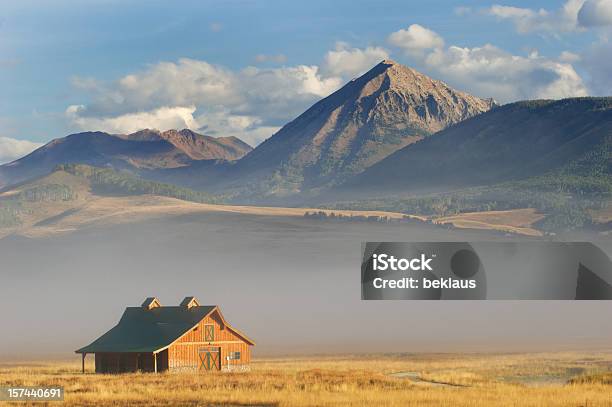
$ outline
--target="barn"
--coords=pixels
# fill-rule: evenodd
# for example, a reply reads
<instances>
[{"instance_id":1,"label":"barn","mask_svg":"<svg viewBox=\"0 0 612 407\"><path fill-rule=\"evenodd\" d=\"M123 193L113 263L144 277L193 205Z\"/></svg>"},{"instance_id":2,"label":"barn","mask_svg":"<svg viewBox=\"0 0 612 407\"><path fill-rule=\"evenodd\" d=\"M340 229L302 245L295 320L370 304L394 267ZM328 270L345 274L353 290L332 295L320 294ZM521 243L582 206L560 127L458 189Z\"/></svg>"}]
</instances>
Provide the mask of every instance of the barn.
<instances>
[{"instance_id":1,"label":"barn","mask_svg":"<svg viewBox=\"0 0 612 407\"><path fill-rule=\"evenodd\" d=\"M196 297L186 297L179 306L162 306L157 298L149 297L138 307L127 307L117 325L90 344L75 351L82 355L82 368L85 372L85 359L87 354L95 354L95 373L104 373L186 371L199 372L225 370L240 370L248 368L251 359L250 350L256 344L245 335L227 323L218 306L212 305L200 305Z\"/></svg>"}]
</instances>

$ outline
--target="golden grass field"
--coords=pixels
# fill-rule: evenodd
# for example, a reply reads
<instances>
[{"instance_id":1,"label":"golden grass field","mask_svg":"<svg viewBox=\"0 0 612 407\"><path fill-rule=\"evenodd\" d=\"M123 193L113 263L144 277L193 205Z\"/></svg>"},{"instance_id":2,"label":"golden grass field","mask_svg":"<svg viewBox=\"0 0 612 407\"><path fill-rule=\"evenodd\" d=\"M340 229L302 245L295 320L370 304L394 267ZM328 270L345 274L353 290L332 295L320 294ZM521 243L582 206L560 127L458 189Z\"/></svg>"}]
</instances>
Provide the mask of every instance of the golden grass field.
<instances>
[{"instance_id":1,"label":"golden grass field","mask_svg":"<svg viewBox=\"0 0 612 407\"><path fill-rule=\"evenodd\" d=\"M65 402L57 405L76 406L343 406L470 406L612 406L612 352L594 353L502 354L415 354L380 356L359 356L259 359L252 363L250 372L192 374L186 373L94 375L91 357L85 374L80 374L80 359L58 362L0 363L0 384L49 386L60 385L65 387Z\"/></svg>"}]
</instances>

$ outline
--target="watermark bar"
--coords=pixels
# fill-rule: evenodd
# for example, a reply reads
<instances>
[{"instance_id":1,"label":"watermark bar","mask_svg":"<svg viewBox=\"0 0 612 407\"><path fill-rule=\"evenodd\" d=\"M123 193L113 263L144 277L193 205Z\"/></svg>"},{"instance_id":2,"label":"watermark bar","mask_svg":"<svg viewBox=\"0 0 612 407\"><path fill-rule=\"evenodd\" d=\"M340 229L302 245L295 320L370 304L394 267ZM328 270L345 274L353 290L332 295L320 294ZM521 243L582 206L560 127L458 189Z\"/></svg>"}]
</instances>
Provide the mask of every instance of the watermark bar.
<instances>
[{"instance_id":1,"label":"watermark bar","mask_svg":"<svg viewBox=\"0 0 612 407\"><path fill-rule=\"evenodd\" d=\"M524 241L489 241L485 242L368 242L363 244L361 262L361 299L366 300L612 300L612 262L605 251L612 253L612 246L601 241L602 247L590 242Z\"/></svg>"},{"instance_id":2,"label":"watermark bar","mask_svg":"<svg viewBox=\"0 0 612 407\"><path fill-rule=\"evenodd\" d=\"M47 387L33 386L0 386L0 401L28 401L32 402L39 401L43 402L54 401L64 401L64 388L60 386Z\"/></svg>"}]
</instances>

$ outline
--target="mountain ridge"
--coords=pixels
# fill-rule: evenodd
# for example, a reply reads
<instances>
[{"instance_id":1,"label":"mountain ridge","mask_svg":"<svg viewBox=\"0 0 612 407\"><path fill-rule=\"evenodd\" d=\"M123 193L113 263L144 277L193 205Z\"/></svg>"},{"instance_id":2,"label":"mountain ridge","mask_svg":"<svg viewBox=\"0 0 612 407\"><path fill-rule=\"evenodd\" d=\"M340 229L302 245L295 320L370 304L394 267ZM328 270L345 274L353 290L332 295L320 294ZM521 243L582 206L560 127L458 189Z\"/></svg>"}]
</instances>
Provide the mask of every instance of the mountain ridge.
<instances>
[{"instance_id":1,"label":"mountain ridge","mask_svg":"<svg viewBox=\"0 0 612 407\"><path fill-rule=\"evenodd\" d=\"M157 130L145 129L131 134L111 134L99 131L77 133L53 140L23 157L12 162L0 166L0 186L5 186L23 181L50 172L56 165L75 163L135 171L142 169L171 168L186 166L198 161L209 160L236 160L252 149L249 145L234 137L224 137L216 138L200 134L187 129L161 132Z\"/></svg>"},{"instance_id":2,"label":"mountain ridge","mask_svg":"<svg viewBox=\"0 0 612 407\"><path fill-rule=\"evenodd\" d=\"M610 154L609 141L612 137L612 97L584 97L555 100L521 101L505 105L441 131L434 136L397 151L348 181L342 186L340 190L366 191L370 194L393 191L415 192L421 189L442 189L489 184L511 180L517 180L543 174L579 158L602 145L603 154ZM608 173L612 169L608 158Z\"/></svg>"}]
</instances>

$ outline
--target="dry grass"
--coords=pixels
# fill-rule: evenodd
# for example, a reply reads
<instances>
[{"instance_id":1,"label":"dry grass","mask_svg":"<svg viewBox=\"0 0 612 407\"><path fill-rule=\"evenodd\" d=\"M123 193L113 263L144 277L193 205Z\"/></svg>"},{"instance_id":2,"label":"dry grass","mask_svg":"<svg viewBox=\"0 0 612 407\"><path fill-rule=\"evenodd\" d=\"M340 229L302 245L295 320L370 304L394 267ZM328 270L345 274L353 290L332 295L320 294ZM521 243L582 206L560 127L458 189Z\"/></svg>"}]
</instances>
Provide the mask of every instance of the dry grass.
<instances>
[{"instance_id":1,"label":"dry grass","mask_svg":"<svg viewBox=\"0 0 612 407\"><path fill-rule=\"evenodd\" d=\"M612 372L607 372L605 373L599 373L579 376L571 379L570 382L572 384L597 384L612 385Z\"/></svg>"},{"instance_id":2,"label":"dry grass","mask_svg":"<svg viewBox=\"0 0 612 407\"><path fill-rule=\"evenodd\" d=\"M589 354L563 353L564 354L510 355L422 355L333 357L257 360L249 373L179 374L135 374L111 375L79 374L79 361L12 364L0 365L0 382L15 385L65 385L66 401L63 405L78 406L160 405L165 406L243 406L247 405L294 406L380 405L403 406L574 406L612 406L612 388L608 379L612 366L612 353ZM419 378L393 377L397 372L412 372ZM90 361L88 372L93 369ZM447 384L433 384L428 381Z\"/></svg>"},{"instance_id":3,"label":"dry grass","mask_svg":"<svg viewBox=\"0 0 612 407\"><path fill-rule=\"evenodd\" d=\"M531 208L513 210L464 213L458 215L436 218L433 222L443 224L451 224L458 228L467 228L478 229L497 230L526 235L533 236L541 236L542 232L532 227L536 222L544 218L544 215Z\"/></svg>"}]
</instances>

